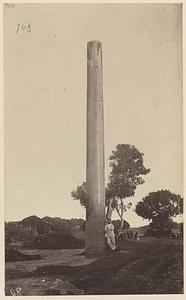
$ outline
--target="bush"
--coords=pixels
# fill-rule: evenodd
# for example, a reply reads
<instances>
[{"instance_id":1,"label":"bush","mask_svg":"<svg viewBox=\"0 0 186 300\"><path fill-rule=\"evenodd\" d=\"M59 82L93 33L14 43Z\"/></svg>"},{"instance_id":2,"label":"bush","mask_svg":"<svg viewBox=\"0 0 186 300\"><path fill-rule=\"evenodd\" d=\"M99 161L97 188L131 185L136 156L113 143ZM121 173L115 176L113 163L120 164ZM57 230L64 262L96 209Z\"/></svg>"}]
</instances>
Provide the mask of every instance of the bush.
<instances>
[{"instance_id":1,"label":"bush","mask_svg":"<svg viewBox=\"0 0 186 300\"><path fill-rule=\"evenodd\" d=\"M38 260L42 258L40 255L25 255L22 253L12 248L6 248L5 251L5 261L8 262L24 261L29 260Z\"/></svg>"},{"instance_id":2,"label":"bush","mask_svg":"<svg viewBox=\"0 0 186 300\"><path fill-rule=\"evenodd\" d=\"M44 235L40 236L35 238L33 241L29 242L25 242L23 246L24 247L34 249L32 248L39 249L67 249L84 248L85 241L83 240L78 239L70 235L64 234L50 233L52 234Z\"/></svg>"}]
</instances>

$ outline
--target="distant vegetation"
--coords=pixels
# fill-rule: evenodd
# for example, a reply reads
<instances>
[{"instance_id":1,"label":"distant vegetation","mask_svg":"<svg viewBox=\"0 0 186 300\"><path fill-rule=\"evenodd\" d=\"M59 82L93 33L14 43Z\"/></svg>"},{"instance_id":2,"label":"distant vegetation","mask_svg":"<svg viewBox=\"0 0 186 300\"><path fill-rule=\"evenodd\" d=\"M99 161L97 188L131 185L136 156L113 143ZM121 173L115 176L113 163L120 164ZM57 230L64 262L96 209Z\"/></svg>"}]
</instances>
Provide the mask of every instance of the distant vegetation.
<instances>
[{"instance_id":1,"label":"distant vegetation","mask_svg":"<svg viewBox=\"0 0 186 300\"><path fill-rule=\"evenodd\" d=\"M14 252L19 248L29 249L64 249L85 248L85 241L86 221L82 219L65 219L54 217L55 218L49 217L40 218L36 216L30 216L18 222L5 222L5 236L6 256L8 260L10 256L13 259L24 260L25 258L20 256L19 253ZM147 236L157 236L157 233L152 225L144 226L137 228L130 228L130 224L124 220L123 225L123 230L131 230ZM184 234L183 233L183 224L178 224L171 221L171 231L165 231L164 235L169 236L173 238L180 233ZM113 220L113 224L116 232L120 229L121 220Z\"/></svg>"},{"instance_id":2,"label":"distant vegetation","mask_svg":"<svg viewBox=\"0 0 186 300\"><path fill-rule=\"evenodd\" d=\"M46 217L42 218L42 219L36 216L31 216L26 218L19 222L5 222L5 243L7 247L21 243L24 247L29 248L47 249L70 248L78 248L83 246L83 240L85 234L81 228L85 221L82 219L66 219Z\"/></svg>"},{"instance_id":3,"label":"distant vegetation","mask_svg":"<svg viewBox=\"0 0 186 300\"><path fill-rule=\"evenodd\" d=\"M48 217L40 218L36 216L32 216L25 218L19 222L5 222L5 234L6 248L21 246L27 249L64 249L83 248L85 245L85 238L86 222L82 219L65 219L54 217L56 218ZM113 223L116 230L120 227L120 220L113 220ZM123 229L128 229L130 226L128 222L124 221L123 225Z\"/></svg>"}]
</instances>

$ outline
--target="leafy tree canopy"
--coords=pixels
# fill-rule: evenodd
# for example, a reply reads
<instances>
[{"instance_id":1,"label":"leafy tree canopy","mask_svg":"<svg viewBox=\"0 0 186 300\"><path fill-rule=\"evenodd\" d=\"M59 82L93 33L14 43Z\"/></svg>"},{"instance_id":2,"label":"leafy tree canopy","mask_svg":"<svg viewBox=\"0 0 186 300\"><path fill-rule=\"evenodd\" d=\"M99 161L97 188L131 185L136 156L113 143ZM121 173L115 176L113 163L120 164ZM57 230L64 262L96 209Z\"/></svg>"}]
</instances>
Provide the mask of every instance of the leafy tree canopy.
<instances>
[{"instance_id":1,"label":"leafy tree canopy","mask_svg":"<svg viewBox=\"0 0 186 300\"><path fill-rule=\"evenodd\" d=\"M167 225L169 221L173 217L175 217L183 213L183 200L180 195L175 195L177 194L172 193L168 190L161 190L159 191L150 193L139 202L137 203L135 211L140 216L144 219L147 219L152 221L154 225L158 223L158 226L165 224L166 223Z\"/></svg>"},{"instance_id":2,"label":"leafy tree canopy","mask_svg":"<svg viewBox=\"0 0 186 300\"><path fill-rule=\"evenodd\" d=\"M77 189L71 192L71 197L76 200L79 200L81 205L84 207L86 207L87 191L86 186L86 182L83 182L82 185L78 186L77 185Z\"/></svg>"},{"instance_id":3,"label":"leafy tree canopy","mask_svg":"<svg viewBox=\"0 0 186 300\"><path fill-rule=\"evenodd\" d=\"M106 191L106 198L108 199L112 197L117 197L121 199L129 197L134 196L137 186L145 182L142 176L148 174L150 171L150 169L145 168L143 158L144 154L139 151L135 146L127 144L118 144L115 151L113 151L109 159L110 161L111 172L109 178L109 180Z\"/></svg>"}]
</instances>

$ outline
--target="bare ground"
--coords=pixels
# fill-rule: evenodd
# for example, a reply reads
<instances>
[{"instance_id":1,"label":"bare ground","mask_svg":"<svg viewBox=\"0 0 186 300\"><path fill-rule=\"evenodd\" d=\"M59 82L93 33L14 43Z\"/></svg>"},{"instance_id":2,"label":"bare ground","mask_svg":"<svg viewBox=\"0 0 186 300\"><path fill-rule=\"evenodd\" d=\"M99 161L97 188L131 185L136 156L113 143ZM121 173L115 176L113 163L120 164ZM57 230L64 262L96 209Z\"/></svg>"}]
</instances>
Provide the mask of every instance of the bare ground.
<instances>
[{"instance_id":1,"label":"bare ground","mask_svg":"<svg viewBox=\"0 0 186 300\"><path fill-rule=\"evenodd\" d=\"M83 290L85 294L95 295L99 294L115 295L122 294L178 294L183 293L183 245L182 241L168 240L146 238L140 241L121 241L118 245L119 250L115 252L107 251L103 257L96 260L90 260L81 255L83 249L71 250L25 250L23 254L39 254L42 258L41 260L33 261L6 263L6 281L5 291L8 296L11 288L21 287L23 295L40 295L61 294L60 290L50 288L56 279L62 279L72 284L77 288Z\"/></svg>"}]
</instances>

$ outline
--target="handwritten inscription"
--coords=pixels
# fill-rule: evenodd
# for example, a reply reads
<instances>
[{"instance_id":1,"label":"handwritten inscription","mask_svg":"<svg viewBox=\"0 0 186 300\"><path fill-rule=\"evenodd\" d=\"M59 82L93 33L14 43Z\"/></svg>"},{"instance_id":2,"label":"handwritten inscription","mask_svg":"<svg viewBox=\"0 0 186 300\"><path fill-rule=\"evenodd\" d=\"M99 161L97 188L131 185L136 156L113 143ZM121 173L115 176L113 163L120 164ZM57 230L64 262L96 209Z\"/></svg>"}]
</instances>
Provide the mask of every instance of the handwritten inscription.
<instances>
[{"instance_id":1,"label":"handwritten inscription","mask_svg":"<svg viewBox=\"0 0 186 300\"><path fill-rule=\"evenodd\" d=\"M15 8L14 7L14 4L10 3L5 3L5 7L7 7L11 9Z\"/></svg>"},{"instance_id":2,"label":"handwritten inscription","mask_svg":"<svg viewBox=\"0 0 186 300\"><path fill-rule=\"evenodd\" d=\"M22 31L23 32L31 33L31 25L29 24L17 24L17 28L16 33L17 34Z\"/></svg>"}]
</instances>

